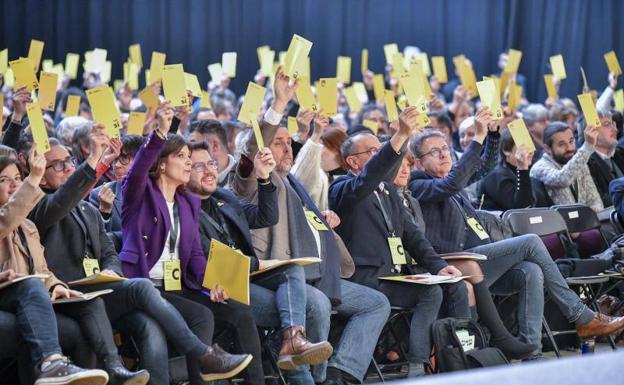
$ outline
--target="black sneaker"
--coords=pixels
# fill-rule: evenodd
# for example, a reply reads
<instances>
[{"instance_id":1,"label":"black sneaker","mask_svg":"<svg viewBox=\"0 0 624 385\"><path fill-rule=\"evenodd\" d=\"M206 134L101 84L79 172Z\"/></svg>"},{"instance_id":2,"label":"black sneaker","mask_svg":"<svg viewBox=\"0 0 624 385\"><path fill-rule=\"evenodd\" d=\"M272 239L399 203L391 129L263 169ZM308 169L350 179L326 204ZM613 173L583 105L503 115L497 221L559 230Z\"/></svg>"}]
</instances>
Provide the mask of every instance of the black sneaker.
<instances>
[{"instance_id":1,"label":"black sneaker","mask_svg":"<svg viewBox=\"0 0 624 385\"><path fill-rule=\"evenodd\" d=\"M105 371L96 369L84 369L74 365L66 358L63 358L52 361L44 370L41 370L39 378L35 381L35 385L105 385L108 381L108 375Z\"/></svg>"}]
</instances>

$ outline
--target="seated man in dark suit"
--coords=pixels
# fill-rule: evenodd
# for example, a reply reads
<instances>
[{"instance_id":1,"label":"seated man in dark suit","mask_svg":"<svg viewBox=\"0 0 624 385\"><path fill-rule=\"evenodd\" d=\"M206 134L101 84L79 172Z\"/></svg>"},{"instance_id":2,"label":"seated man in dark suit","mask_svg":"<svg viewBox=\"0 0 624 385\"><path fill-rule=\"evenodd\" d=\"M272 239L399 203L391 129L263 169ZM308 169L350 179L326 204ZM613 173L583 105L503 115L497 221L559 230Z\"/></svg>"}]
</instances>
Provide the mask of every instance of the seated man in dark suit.
<instances>
[{"instance_id":1,"label":"seated man in dark suit","mask_svg":"<svg viewBox=\"0 0 624 385\"><path fill-rule=\"evenodd\" d=\"M417 128L417 109L411 106L402 112L399 118L399 129L383 147L377 138L369 134L359 134L351 137L344 142L341 149L342 155L351 170L347 175L337 178L329 189L329 205L343 220L337 229L354 259L356 269L353 280L386 293L392 305L414 309L411 323L409 344L410 376L422 375L431 350L430 327L436 319L442 302L443 292L441 286L379 281L381 277L416 273L410 255L425 272L441 275L462 276L461 272L439 257L408 215L392 183L406 151L404 147L411 131ZM463 282L445 285L447 307L453 317L470 317L466 288ZM500 345L512 356L529 354L534 348L520 343L512 339Z\"/></svg>"},{"instance_id":2,"label":"seated man in dark suit","mask_svg":"<svg viewBox=\"0 0 624 385\"><path fill-rule=\"evenodd\" d=\"M598 110L598 114L601 124L598 128L598 135L595 147L595 152L591 154L587 163L595 185L602 200L604 207L608 207L613 204L609 192L609 183L614 179L624 177L624 148L618 146L617 133L617 129L612 117L611 111L606 110Z\"/></svg>"},{"instance_id":3,"label":"seated man in dark suit","mask_svg":"<svg viewBox=\"0 0 624 385\"><path fill-rule=\"evenodd\" d=\"M624 318L613 318L591 311L567 285L540 238L533 234L516 237L492 243L489 235L479 221L476 211L467 199L464 189L468 180L482 162L480 156L485 138L493 127L490 120L477 120L477 134L458 163L454 167L450 158L444 137L438 132L426 129L411 140L410 149L416 159L417 170L412 173L409 188L414 196L419 201L427 227L426 236L436 250L441 253L465 251L486 255L489 259L481 264L488 286L499 280L507 271L520 262L527 261L538 265L542 271L544 286L567 319L576 324L578 334L582 336L591 336L607 334L624 327ZM532 299L523 311L528 312L527 318L531 320L528 342L539 344L541 340L541 322L543 311L543 292L541 297ZM498 135L495 131L488 135Z\"/></svg>"}]
</instances>

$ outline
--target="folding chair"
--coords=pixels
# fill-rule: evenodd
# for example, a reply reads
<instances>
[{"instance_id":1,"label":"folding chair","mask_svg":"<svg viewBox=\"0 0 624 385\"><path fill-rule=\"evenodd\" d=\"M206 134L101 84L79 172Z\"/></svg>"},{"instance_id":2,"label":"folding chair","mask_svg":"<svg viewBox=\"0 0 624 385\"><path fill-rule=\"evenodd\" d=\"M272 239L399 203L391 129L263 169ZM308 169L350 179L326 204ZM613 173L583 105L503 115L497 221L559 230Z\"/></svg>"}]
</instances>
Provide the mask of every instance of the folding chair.
<instances>
[{"instance_id":1,"label":"folding chair","mask_svg":"<svg viewBox=\"0 0 624 385\"><path fill-rule=\"evenodd\" d=\"M587 258L593 255L603 252L609 245L609 244L601 229L601 223L597 215L589 206L578 204L570 205L557 205L550 208L561 214L566 224L569 234L579 234L573 240L577 246L580 258Z\"/></svg>"},{"instance_id":2,"label":"folding chair","mask_svg":"<svg viewBox=\"0 0 624 385\"><path fill-rule=\"evenodd\" d=\"M532 208L530 209L519 209L509 210L503 214L503 218L509 225L514 235L534 234L547 239L550 244L551 249L545 240L545 243L554 260L556 259L551 250L565 249L565 242L571 242L571 239L566 222L563 217L557 210L553 209ZM599 310L596 301L596 293L594 286L603 284L609 281L609 277L603 276L592 275L581 277L569 277L565 279L569 286L575 286L580 293L583 293L589 306L595 311ZM542 321L545 334L552 346L558 358L560 355L559 349L554 337L559 335L576 334L576 330L552 331L545 317L544 316ZM615 348L615 343L609 335L608 340L614 350ZM555 248L555 242L559 244L559 248ZM549 301L548 297L545 302Z\"/></svg>"}]
</instances>

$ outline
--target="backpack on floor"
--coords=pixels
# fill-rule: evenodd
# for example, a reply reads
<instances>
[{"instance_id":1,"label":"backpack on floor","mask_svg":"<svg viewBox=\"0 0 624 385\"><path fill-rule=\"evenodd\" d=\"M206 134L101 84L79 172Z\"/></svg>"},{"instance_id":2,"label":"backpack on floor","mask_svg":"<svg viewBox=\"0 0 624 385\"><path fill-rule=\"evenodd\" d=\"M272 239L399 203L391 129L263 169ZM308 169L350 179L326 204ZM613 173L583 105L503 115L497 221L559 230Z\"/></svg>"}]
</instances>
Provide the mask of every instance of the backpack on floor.
<instances>
[{"instance_id":1,"label":"backpack on floor","mask_svg":"<svg viewBox=\"0 0 624 385\"><path fill-rule=\"evenodd\" d=\"M484 367L508 364L509 362L504 355L498 348L490 347L483 331L476 321L466 318L445 318L436 321L432 327L432 336L435 349L435 371L440 372L448 372L468 369L473 368Z\"/></svg>"}]
</instances>

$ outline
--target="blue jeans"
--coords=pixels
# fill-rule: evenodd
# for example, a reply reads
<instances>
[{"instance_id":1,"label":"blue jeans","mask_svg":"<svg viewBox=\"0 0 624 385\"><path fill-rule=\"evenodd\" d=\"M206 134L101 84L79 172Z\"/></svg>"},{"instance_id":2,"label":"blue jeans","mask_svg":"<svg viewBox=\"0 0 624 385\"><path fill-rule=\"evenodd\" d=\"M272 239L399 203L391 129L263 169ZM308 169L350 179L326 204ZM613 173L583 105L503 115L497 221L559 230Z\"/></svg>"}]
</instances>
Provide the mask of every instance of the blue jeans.
<instances>
[{"instance_id":1,"label":"blue jeans","mask_svg":"<svg viewBox=\"0 0 624 385\"><path fill-rule=\"evenodd\" d=\"M38 366L49 355L62 353L59 343L56 319L46 286L40 280L32 278L12 285L0 291L0 309L14 314L18 332L23 340L27 343L30 353L31 362Z\"/></svg>"},{"instance_id":2,"label":"blue jeans","mask_svg":"<svg viewBox=\"0 0 624 385\"><path fill-rule=\"evenodd\" d=\"M490 291L494 294L499 295L511 295L518 294L518 301L516 318L518 323L518 337L525 342L535 344L541 349L541 340L542 316L544 305L544 279L541 268L537 264L530 262L524 261L515 265L505 273L490 287Z\"/></svg>"},{"instance_id":3,"label":"blue jeans","mask_svg":"<svg viewBox=\"0 0 624 385\"><path fill-rule=\"evenodd\" d=\"M253 283L275 292L275 301L279 312L281 329L285 329L289 327L305 325L306 289L305 273L303 266L293 265L289 265L264 274L254 279Z\"/></svg>"},{"instance_id":4,"label":"blue jeans","mask_svg":"<svg viewBox=\"0 0 624 385\"><path fill-rule=\"evenodd\" d=\"M541 239L537 235L528 234L472 248L466 251L482 254L488 257L487 261L482 262L481 266L485 276L486 283L490 286L500 278L515 265L524 261L531 262L538 265L543 275L544 286L562 313L570 322L574 322L580 325L590 322L595 314L585 305L581 301L577 294L570 289L548 252ZM543 305L539 310L539 314L531 314L531 318L539 317L541 319L543 312ZM538 311L532 307L527 307L527 311Z\"/></svg>"}]
</instances>

